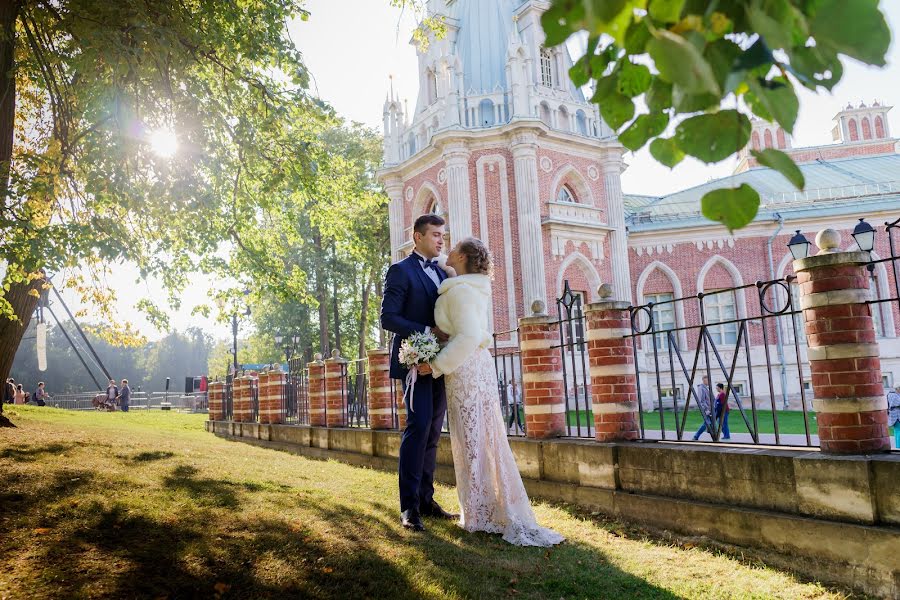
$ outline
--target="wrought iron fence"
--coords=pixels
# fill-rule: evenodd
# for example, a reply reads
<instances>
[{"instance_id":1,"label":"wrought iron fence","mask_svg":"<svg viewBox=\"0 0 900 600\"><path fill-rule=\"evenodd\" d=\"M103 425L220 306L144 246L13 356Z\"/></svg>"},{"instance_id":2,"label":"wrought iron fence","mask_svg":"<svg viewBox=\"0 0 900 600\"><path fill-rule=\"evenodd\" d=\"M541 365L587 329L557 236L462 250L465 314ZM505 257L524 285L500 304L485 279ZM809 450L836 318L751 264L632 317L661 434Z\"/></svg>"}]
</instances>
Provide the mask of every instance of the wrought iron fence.
<instances>
[{"instance_id":1,"label":"wrought iron fence","mask_svg":"<svg viewBox=\"0 0 900 600\"><path fill-rule=\"evenodd\" d=\"M232 420L234 413L234 375L228 375L225 380L224 401L224 412L226 420Z\"/></svg>"},{"instance_id":2,"label":"wrought iron fence","mask_svg":"<svg viewBox=\"0 0 900 600\"><path fill-rule=\"evenodd\" d=\"M559 343L551 347L559 350L563 377L563 393L565 402L567 435L573 437L593 437L593 431L590 395L590 373L588 367L587 345L585 339L585 325L582 295L572 291L568 279L564 284L563 294L556 301L558 316Z\"/></svg>"},{"instance_id":3,"label":"wrought iron fence","mask_svg":"<svg viewBox=\"0 0 900 600\"><path fill-rule=\"evenodd\" d=\"M702 425L690 440L707 431L714 442L729 437L728 402L733 402L750 438L731 441L785 445L813 446L801 350L802 336L799 330L800 312L790 288L796 277L789 276L781 279L700 293L696 295L637 306L630 309L632 332L628 337L632 340L637 380L641 434L644 439L686 439L689 415L696 407ZM781 434L774 373L791 370L799 391L803 433L799 435ZM676 326L670 321L663 328L659 322L662 308L683 307L675 313L691 315L697 320L695 324ZM794 366L779 357L773 360L773 343L776 347L779 341L791 349L796 360ZM763 431L760 422L764 391L768 391L768 407L771 412L771 433ZM787 323L793 335L781 340L775 340L777 328ZM741 314L742 297L755 297L755 302L747 302L746 314ZM746 379L746 387L735 378L739 368ZM651 376L642 378L641 362L650 362L645 367ZM717 379L722 386L719 400L713 386ZM781 378L781 392L785 394L788 376ZM675 390L686 389L683 405ZM671 411L667 405L666 398L673 399ZM652 421L648 419L650 412L657 412ZM674 415L674 424L667 416Z\"/></svg>"},{"instance_id":4,"label":"wrought iron fence","mask_svg":"<svg viewBox=\"0 0 900 600\"><path fill-rule=\"evenodd\" d=\"M900 317L900 266L898 262L900 258L900 218L892 222L886 222L884 226L888 241L889 255L884 258L873 260L867 265L871 280L871 286L876 296L867 302L871 309L876 321L876 327L880 327L882 335L893 335L896 331L888 333L886 327L892 326L896 328L896 318ZM882 297L882 286L878 284L876 270L881 271L881 275L892 275L886 279L892 280L892 287L885 282L883 288L887 290L886 297Z\"/></svg>"},{"instance_id":5,"label":"wrought iron fence","mask_svg":"<svg viewBox=\"0 0 900 600\"><path fill-rule=\"evenodd\" d=\"M521 350L518 343L519 337L519 329L515 329L507 331L496 332L493 337L493 350L501 408L508 435L513 436L523 436L526 432L526 422L524 414L522 373ZM500 347L498 339L503 337L509 337L516 345Z\"/></svg>"},{"instance_id":6,"label":"wrought iron fence","mask_svg":"<svg viewBox=\"0 0 900 600\"><path fill-rule=\"evenodd\" d=\"M368 386L368 377L367 373L368 359L364 358L351 361L344 366L344 375L342 379L346 384L346 391L348 424L352 427L369 427L367 402Z\"/></svg>"},{"instance_id":7,"label":"wrought iron fence","mask_svg":"<svg viewBox=\"0 0 900 600\"><path fill-rule=\"evenodd\" d=\"M208 412L208 399L207 392L183 393L151 392L133 392L129 402L129 410L154 410L167 409L199 413ZM47 406L73 410L107 410L107 404L100 401L107 396L105 391L55 394L45 402Z\"/></svg>"},{"instance_id":8,"label":"wrought iron fence","mask_svg":"<svg viewBox=\"0 0 900 600\"><path fill-rule=\"evenodd\" d=\"M309 384L307 361L301 356L289 360L289 370L285 385L285 390L282 396L285 400L285 422L291 424L309 425Z\"/></svg>"}]
</instances>

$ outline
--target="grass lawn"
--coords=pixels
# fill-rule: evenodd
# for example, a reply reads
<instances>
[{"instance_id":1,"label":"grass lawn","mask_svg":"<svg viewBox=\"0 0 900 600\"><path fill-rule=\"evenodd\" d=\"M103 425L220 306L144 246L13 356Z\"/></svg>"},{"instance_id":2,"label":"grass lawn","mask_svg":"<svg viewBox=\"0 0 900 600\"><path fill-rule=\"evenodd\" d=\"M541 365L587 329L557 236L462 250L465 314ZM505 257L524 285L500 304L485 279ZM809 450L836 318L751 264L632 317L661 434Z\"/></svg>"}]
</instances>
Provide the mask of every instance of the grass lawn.
<instances>
[{"instance_id":1,"label":"grass lawn","mask_svg":"<svg viewBox=\"0 0 900 600\"><path fill-rule=\"evenodd\" d=\"M0 598L176 598L195 597L248 598L666 598L847 598L846 593L687 543L666 542L640 531L564 505L536 504L538 520L568 536L567 543L551 550L508 546L497 536L465 533L453 523L429 521L427 534L406 533L398 524L396 475L315 460L219 439L203 431L203 416L155 412L110 413L75 412L33 407L8 407L7 414L18 427L0 430ZM456 506L455 489L440 486L437 499L446 507Z\"/></svg>"}]
</instances>

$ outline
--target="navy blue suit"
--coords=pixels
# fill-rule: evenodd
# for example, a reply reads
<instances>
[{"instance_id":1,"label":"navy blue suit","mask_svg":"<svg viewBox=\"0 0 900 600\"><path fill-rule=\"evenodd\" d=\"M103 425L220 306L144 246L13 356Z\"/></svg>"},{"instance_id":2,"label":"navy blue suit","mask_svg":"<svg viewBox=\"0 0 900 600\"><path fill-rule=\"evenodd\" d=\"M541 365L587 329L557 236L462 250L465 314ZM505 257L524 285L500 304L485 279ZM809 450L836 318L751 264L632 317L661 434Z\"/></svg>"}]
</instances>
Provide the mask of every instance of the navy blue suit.
<instances>
[{"instance_id":1,"label":"navy blue suit","mask_svg":"<svg viewBox=\"0 0 900 600\"><path fill-rule=\"evenodd\" d=\"M431 502L434 492L433 484L437 450L446 411L445 380L428 375L418 377L414 387L414 412L410 410L409 394L405 395L407 424L402 436L399 457L399 480L401 511L414 510ZM381 324L384 329L395 334L391 350L390 377L405 380L408 370L399 363L398 355L401 342L415 332L424 332L427 327L434 327L434 309L438 294L437 286L425 272L417 256L412 254L407 258L392 265L386 275L381 313ZM434 268L441 282L447 275L439 268Z\"/></svg>"}]
</instances>

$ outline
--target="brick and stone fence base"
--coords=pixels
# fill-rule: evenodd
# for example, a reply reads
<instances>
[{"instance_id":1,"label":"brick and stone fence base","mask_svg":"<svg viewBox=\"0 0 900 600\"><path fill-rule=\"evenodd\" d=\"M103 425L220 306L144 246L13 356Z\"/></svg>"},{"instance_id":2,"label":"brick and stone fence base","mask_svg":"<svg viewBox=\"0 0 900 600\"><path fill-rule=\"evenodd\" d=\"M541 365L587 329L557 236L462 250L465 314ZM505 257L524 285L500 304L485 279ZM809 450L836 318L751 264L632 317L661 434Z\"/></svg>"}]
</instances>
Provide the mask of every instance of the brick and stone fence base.
<instances>
[{"instance_id":1,"label":"brick and stone fence base","mask_svg":"<svg viewBox=\"0 0 900 600\"><path fill-rule=\"evenodd\" d=\"M840 246L840 235L832 230L824 230L817 237L820 254L793 262L801 291L800 302L803 311L808 344L808 352L814 395L813 407L816 412L821 451L829 453L844 454L861 454L890 451L885 398L876 333L869 304L869 278L864 266L870 259L867 252L842 252L837 250Z\"/></svg>"}]
</instances>

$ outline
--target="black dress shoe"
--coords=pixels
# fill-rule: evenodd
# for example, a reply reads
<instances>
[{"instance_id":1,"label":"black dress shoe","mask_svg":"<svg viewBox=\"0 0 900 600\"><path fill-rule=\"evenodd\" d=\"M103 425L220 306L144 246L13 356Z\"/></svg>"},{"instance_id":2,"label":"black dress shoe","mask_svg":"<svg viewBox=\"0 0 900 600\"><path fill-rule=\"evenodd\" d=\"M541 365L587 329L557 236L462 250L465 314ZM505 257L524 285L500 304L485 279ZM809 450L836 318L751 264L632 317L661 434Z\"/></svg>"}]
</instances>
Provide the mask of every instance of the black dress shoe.
<instances>
[{"instance_id":1,"label":"black dress shoe","mask_svg":"<svg viewBox=\"0 0 900 600\"><path fill-rule=\"evenodd\" d=\"M417 511L412 509L401 512L401 523L404 528L416 531L425 531L424 523L422 521L421 517Z\"/></svg>"},{"instance_id":2,"label":"black dress shoe","mask_svg":"<svg viewBox=\"0 0 900 600\"><path fill-rule=\"evenodd\" d=\"M420 508L421 513L426 516L450 520L455 520L459 518L459 514L453 514L446 511L435 501L431 499L431 502L426 504Z\"/></svg>"}]
</instances>

